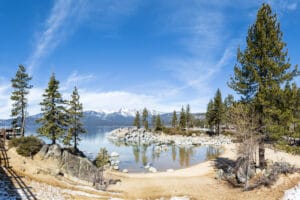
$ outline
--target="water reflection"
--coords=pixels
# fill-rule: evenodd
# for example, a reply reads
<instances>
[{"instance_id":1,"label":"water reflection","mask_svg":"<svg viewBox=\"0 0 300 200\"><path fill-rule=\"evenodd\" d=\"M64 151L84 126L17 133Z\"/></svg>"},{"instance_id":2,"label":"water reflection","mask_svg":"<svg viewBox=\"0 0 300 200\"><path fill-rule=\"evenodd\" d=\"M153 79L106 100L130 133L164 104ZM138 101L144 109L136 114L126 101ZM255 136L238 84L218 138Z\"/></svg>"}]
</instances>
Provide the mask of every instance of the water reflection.
<instances>
[{"instance_id":1,"label":"water reflection","mask_svg":"<svg viewBox=\"0 0 300 200\"><path fill-rule=\"evenodd\" d=\"M220 153L218 149L211 147L201 146L197 147L181 148L175 145L171 145L165 146L159 150L153 145L133 145L127 144L120 142L115 143L108 140L106 136L110 131L120 127L104 126L99 127L89 127L88 134L84 135L81 142L80 141L79 147L84 153L92 159L96 156L98 152L101 147L105 147L109 152L118 152L120 156L120 169L127 169L131 172L142 172L146 171L143 167L149 163L160 171L164 171L167 169L176 169L190 166L206 160L213 158Z\"/></svg>"}]
</instances>

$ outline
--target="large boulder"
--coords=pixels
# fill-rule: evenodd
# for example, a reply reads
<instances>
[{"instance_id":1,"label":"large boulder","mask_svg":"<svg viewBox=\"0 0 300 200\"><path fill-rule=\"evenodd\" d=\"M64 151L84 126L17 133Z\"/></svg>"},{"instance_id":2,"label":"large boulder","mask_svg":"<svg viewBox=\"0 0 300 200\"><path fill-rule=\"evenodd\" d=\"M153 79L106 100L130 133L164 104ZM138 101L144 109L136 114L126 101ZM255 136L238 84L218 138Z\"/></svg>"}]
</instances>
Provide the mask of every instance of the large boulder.
<instances>
[{"instance_id":1,"label":"large boulder","mask_svg":"<svg viewBox=\"0 0 300 200\"><path fill-rule=\"evenodd\" d=\"M63 149L57 144L53 144L55 145L44 145L38 154L42 159L54 159L58 161L58 172L61 174L67 175L73 177L92 183L96 186L102 179L102 174L100 170L87 158L80 154L74 154L68 150L67 149Z\"/></svg>"},{"instance_id":2,"label":"large boulder","mask_svg":"<svg viewBox=\"0 0 300 200\"><path fill-rule=\"evenodd\" d=\"M53 158L60 159L62 154L62 150L60 146L61 145L55 144L51 145L50 145L47 152L45 156L45 158Z\"/></svg>"},{"instance_id":3,"label":"large boulder","mask_svg":"<svg viewBox=\"0 0 300 200\"><path fill-rule=\"evenodd\" d=\"M45 157L48 151L49 147L49 146L50 145L47 144L43 145L39 152L36 154L42 157Z\"/></svg>"},{"instance_id":4,"label":"large boulder","mask_svg":"<svg viewBox=\"0 0 300 200\"><path fill-rule=\"evenodd\" d=\"M98 168L89 160L87 158L75 155L65 150L62 155L60 163L60 168L63 173L71 175L71 176L79 178L79 179L94 183L99 177L100 179L100 174Z\"/></svg>"}]
</instances>

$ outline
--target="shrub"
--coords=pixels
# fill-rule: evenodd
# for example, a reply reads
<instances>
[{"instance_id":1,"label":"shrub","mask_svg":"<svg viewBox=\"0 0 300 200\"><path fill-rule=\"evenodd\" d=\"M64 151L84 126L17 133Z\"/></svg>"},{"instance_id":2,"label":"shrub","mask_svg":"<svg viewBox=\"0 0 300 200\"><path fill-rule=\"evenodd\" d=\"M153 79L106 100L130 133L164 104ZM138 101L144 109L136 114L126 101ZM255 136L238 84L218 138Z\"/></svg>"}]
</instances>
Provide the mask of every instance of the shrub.
<instances>
[{"instance_id":1,"label":"shrub","mask_svg":"<svg viewBox=\"0 0 300 200\"><path fill-rule=\"evenodd\" d=\"M24 137L20 137L22 138L13 138L10 140L9 141L8 146L9 148L18 147L20 143L23 143L24 141Z\"/></svg>"},{"instance_id":2,"label":"shrub","mask_svg":"<svg viewBox=\"0 0 300 200\"><path fill-rule=\"evenodd\" d=\"M9 143L9 147L16 147L16 150L18 154L26 157L31 156L31 157L35 155L41 148L43 144L43 142L39 139L38 138L33 136L28 136L30 137L13 138Z\"/></svg>"},{"instance_id":3,"label":"shrub","mask_svg":"<svg viewBox=\"0 0 300 200\"><path fill-rule=\"evenodd\" d=\"M99 168L103 167L104 166L109 163L109 158L108 151L104 148L100 148L100 150L97 156L94 161L94 164Z\"/></svg>"},{"instance_id":4,"label":"shrub","mask_svg":"<svg viewBox=\"0 0 300 200\"><path fill-rule=\"evenodd\" d=\"M186 130L176 127L178 128L175 128L163 127L163 133L167 134L168 135L177 135L192 136L193 134L198 135L202 134L201 133L200 131L196 130Z\"/></svg>"}]
</instances>

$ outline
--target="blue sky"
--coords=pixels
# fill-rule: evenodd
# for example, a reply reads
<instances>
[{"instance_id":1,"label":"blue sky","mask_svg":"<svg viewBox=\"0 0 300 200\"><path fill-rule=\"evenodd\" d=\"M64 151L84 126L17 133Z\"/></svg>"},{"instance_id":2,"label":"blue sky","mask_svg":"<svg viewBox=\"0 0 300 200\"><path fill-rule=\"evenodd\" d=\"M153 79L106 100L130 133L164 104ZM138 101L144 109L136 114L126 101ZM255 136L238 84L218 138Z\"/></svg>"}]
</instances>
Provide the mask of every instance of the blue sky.
<instances>
[{"instance_id":1,"label":"blue sky","mask_svg":"<svg viewBox=\"0 0 300 200\"><path fill-rule=\"evenodd\" d=\"M229 93L235 94L226 84L233 73L233 67L236 61L236 51L238 46L244 47L248 27L254 22L257 10L264 1L244 0L212 0L208 1L154 0L150 1L134 0L64 0L48 1L30 0L26 1L8 0L2 0L0 4L0 20L1 26L0 37L0 118L8 118L10 111L10 80L14 75L19 64L25 65L33 77L32 82L34 88L30 91L28 113L33 114L40 112L39 102L46 87L51 73L55 73L61 84L61 91L67 100L74 86L78 87L85 110L117 110L121 108L140 109L144 107L165 112L179 110L182 105L190 104L193 112L205 112L207 103L214 95L215 91L220 88L224 97ZM299 56L300 32L299 21L300 17L299 0L268 1L278 16L290 56L292 65L299 63Z\"/></svg>"}]
</instances>

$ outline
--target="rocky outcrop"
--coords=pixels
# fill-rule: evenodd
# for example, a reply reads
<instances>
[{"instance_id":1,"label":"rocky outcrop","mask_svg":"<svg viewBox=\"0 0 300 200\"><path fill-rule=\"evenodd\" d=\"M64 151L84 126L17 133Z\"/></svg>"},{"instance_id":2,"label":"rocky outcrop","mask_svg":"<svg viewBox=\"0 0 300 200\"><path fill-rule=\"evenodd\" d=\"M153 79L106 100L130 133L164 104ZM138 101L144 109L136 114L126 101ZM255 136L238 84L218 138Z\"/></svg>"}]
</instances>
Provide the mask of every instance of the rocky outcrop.
<instances>
[{"instance_id":1,"label":"rocky outcrop","mask_svg":"<svg viewBox=\"0 0 300 200\"><path fill-rule=\"evenodd\" d=\"M92 183L99 189L101 189L102 181L103 177L101 172L90 160L85 157L81 155L76 155L72 153L68 150L67 149L63 149L57 144L53 144L55 145L44 145L41 149L37 154L37 156L39 156L43 159L54 159L58 161L58 168L56 172L54 172L58 175L63 175L76 178L87 182Z\"/></svg>"},{"instance_id":2,"label":"rocky outcrop","mask_svg":"<svg viewBox=\"0 0 300 200\"><path fill-rule=\"evenodd\" d=\"M231 143L231 139L228 137L222 135L211 137L205 135L197 136L196 135L192 136L172 135L160 134L148 131L142 128L139 129L135 128L121 128L113 130L109 133L107 137L112 141L117 142L131 144L142 144L147 145L155 143L160 144L160 145L173 143L177 146L182 147L197 145L210 145L219 146Z\"/></svg>"}]
</instances>

